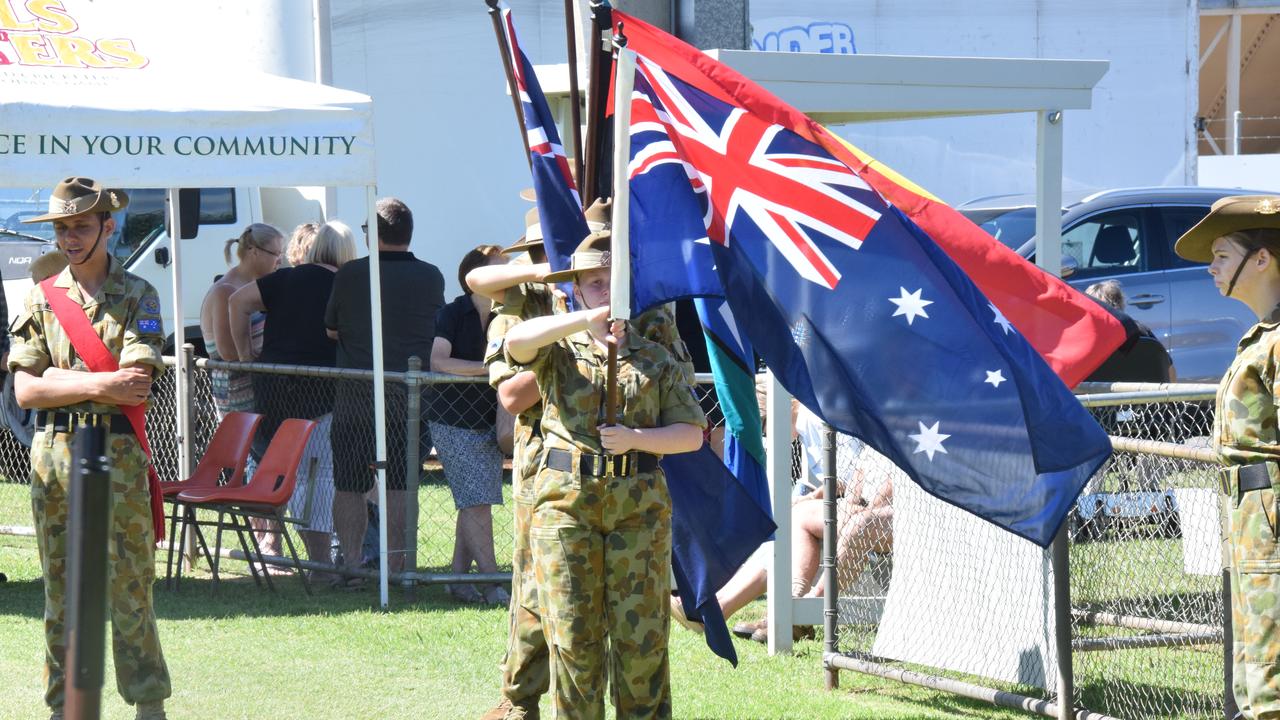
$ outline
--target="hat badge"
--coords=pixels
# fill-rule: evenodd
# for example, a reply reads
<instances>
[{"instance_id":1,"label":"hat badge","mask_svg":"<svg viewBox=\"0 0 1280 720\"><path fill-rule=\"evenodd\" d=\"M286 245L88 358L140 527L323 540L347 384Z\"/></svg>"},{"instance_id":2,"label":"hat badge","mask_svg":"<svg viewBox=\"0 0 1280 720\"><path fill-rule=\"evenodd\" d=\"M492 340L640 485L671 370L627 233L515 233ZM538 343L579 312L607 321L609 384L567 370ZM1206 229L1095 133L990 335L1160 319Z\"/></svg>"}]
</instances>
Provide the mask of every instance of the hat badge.
<instances>
[{"instance_id":1,"label":"hat badge","mask_svg":"<svg viewBox=\"0 0 1280 720\"><path fill-rule=\"evenodd\" d=\"M1275 214L1280 211L1280 204L1278 204L1272 199L1268 198L1260 201L1255 209L1256 214L1268 215Z\"/></svg>"},{"instance_id":2,"label":"hat badge","mask_svg":"<svg viewBox=\"0 0 1280 720\"><path fill-rule=\"evenodd\" d=\"M108 193L111 203L113 208L120 208L120 203L117 194L113 191Z\"/></svg>"},{"instance_id":3,"label":"hat badge","mask_svg":"<svg viewBox=\"0 0 1280 720\"><path fill-rule=\"evenodd\" d=\"M76 209L76 204L74 199L68 200L57 198L50 198L50 209L52 214L73 214Z\"/></svg>"},{"instance_id":4,"label":"hat badge","mask_svg":"<svg viewBox=\"0 0 1280 720\"><path fill-rule=\"evenodd\" d=\"M598 267L603 267L611 265L611 251L603 251L600 255L599 263Z\"/></svg>"}]
</instances>

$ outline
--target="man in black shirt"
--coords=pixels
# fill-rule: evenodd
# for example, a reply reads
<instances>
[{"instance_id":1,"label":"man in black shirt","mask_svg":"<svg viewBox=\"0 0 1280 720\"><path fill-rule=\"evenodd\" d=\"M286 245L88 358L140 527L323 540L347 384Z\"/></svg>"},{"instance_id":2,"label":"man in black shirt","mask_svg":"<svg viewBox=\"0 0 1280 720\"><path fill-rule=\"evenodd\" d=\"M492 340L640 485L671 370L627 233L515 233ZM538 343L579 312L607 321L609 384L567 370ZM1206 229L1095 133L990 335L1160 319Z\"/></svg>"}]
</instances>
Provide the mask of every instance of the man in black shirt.
<instances>
[{"instance_id":1,"label":"man in black shirt","mask_svg":"<svg viewBox=\"0 0 1280 720\"><path fill-rule=\"evenodd\" d=\"M418 356L428 370L437 312L444 304L444 277L435 265L416 259L408 249L414 224L410 210L397 198L383 198L377 202L384 358L385 371L405 372L410 356ZM334 524L346 565L358 566L367 522L364 496L374 484L374 454L373 401L371 385L363 381L344 381L338 385L332 434L335 480ZM337 367L372 369L372 338L368 256L345 264L336 275L324 320L330 336L338 340ZM399 572L404 562L404 510L406 501L405 424L391 409L405 407L404 385L387 385L387 471L389 572ZM430 447L429 440L422 443L423 450Z\"/></svg>"}]
</instances>

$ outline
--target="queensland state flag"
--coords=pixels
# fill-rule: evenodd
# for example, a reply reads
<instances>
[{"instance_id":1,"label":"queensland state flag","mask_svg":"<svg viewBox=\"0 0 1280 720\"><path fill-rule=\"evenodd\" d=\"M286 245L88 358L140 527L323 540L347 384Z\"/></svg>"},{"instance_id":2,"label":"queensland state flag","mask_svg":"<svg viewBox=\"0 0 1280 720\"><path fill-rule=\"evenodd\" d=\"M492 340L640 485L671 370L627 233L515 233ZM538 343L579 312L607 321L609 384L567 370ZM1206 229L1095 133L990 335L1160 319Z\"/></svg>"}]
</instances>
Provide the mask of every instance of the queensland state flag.
<instances>
[{"instance_id":1,"label":"queensland state flag","mask_svg":"<svg viewBox=\"0 0 1280 720\"><path fill-rule=\"evenodd\" d=\"M928 492L1042 546L1048 545L1086 481L1110 454L1110 440L1027 339L935 240L828 148L776 121L791 110L739 75L640 21L616 13L625 23L630 48L638 54L631 114L630 188L633 206L652 210L631 213L632 249L681 243L708 246L725 299L746 335L788 391L838 430L862 438L912 476ZM656 46L667 57L691 54L678 69L688 72L710 69L736 80L711 95L646 54ZM780 107L766 116L738 100L745 96ZM1098 362L1114 349L1103 337Z\"/></svg>"}]
</instances>

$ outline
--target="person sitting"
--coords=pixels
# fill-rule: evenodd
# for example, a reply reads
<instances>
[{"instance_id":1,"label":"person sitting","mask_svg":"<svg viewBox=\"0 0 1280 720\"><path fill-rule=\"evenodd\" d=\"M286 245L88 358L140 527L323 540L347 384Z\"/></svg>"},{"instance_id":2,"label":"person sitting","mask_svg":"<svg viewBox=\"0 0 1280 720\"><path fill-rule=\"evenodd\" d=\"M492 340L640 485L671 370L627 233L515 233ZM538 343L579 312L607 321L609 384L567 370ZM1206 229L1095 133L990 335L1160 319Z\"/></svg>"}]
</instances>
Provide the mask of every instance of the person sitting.
<instances>
[{"instance_id":1,"label":"person sitting","mask_svg":"<svg viewBox=\"0 0 1280 720\"><path fill-rule=\"evenodd\" d=\"M1086 288L1085 293L1113 314L1125 327L1127 339L1085 380L1091 382L1144 382L1167 383L1176 382L1176 371L1169 353L1149 327L1133 318L1125 312L1126 300L1121 284L1114 279L1095 283Z\"/></svg>"},{"instance_id":2,"label":"person sitting","mask_svg":"<svg viewBox=\"0 0 1280 720\"><path fill-rule=\"evenodd\" d=\"M837 551L837 568L842 577L852 581L864 570L873 553L886 554L892 551L893 483L907 477L891 461L857 439L841 435L838 440L852 445L853 471L844 482L837 501L838 524ZM792 595L796 597L821 597L825 591L825 581L819 574L825 518L823 487L808 494L794 496L792 510ZM717 599L726 620L766 592L768 569L749 560L717 593ZM767 644L769 631L766 620L752 623L739 623L733 627L733 634ZM702 625L688 619L677 596L671 598L673 618L683 626L702 633ZM811 626L793 626L793 640L814 638L815 633Z\"/></svg>"}]
</instances>

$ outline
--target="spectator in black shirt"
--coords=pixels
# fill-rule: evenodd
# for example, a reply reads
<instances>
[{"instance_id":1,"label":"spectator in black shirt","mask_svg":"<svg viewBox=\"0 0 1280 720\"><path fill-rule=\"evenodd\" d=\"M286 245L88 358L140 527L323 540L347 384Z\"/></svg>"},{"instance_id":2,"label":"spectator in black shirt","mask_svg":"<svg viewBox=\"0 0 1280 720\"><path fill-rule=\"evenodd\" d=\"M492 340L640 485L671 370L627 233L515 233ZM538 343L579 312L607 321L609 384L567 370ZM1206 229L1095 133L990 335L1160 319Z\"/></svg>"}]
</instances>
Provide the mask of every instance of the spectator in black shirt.
<instances>
[{"instance_id":1,"label":"spectator in black shirt","mask_svg":"<svg viewBox=\"0 0 1280 720\"><path fill-rule=\"evenodd\" d=\"M386 197L377 202L378 247L380 264L384 370L406 371L410 356L420 357L424 369L430 369L430 355L435 333L435 315L444 304L444 276L435 265L416 259L409 249L413 231L413 215L402 201ZM334 508L335 525L345 564L358 566L368 519L364 496L374 485L375 434L372 421L374 404L371 385L364 381L344 381L337 384L332 439L337 493ZM329 336L338 341L337 361L340 368L373 368L369 273L369 258L353 260L337 273L324 318ZM403 384L388 384L386 390L387 424L387 514L391 572L398 572L404 563L406 484L405 389ZM432 445L428 434L414 439L425 452Z\"/></svg>"},{"instance_id":2,"label":"spectator in black shirt","mask_svg":"<svg viewBox=\"0 0 1280 720\"><path fill-rule=\"evenodd\" d=\"M330 295L337 270L353 258L356 251L353 231L342 222L332 221L320 226L300 266L283 268L242 286L228 300L233 339L240 358L252 358L250 319L255 312L266 312L261 355L255 359L264 363L333 367L336 359L336 343L326 334L322 310ZM304 521L299 530L311 561L329 563L332 530L333 464L329 443L334 395L332 380L298 375L254 373L253 382L257 408L264 416L259 428L257 445L261 453L285 418L305 418L318 422L303 453L296 490L289 504L289 514ZM269 549L278 555L279 537L270 540Z\"/></svg>"},{"instance_id":3,"label":"spectator in black shirt","mask_svg":"<svg viewBox=\"0 0 1280 720\"><path fill-rule=\"evenodd\" d=\"M498 448L495 429L496 394L486 381L438 385L431 406L431 434L451 490L457 511L452 569L454 573L467 573L474 562L479 573L497 572L493 539L491 506L502 503L502 455ZM478 267L505 262L500 246L481 245L468 252L459 265L459 282L465 292L438 312L431 359L433 372L481 378L488 377L484 361L488 325L492 317L493 303L488 297L472 293L465 280L467 273ZM450 595L465 601L480 601L482 596L472 585L449 586ZM483 600L494 605L506 605L510 598L501 587L491 585L484 591Z\"/></svg>"}]
</instances>

